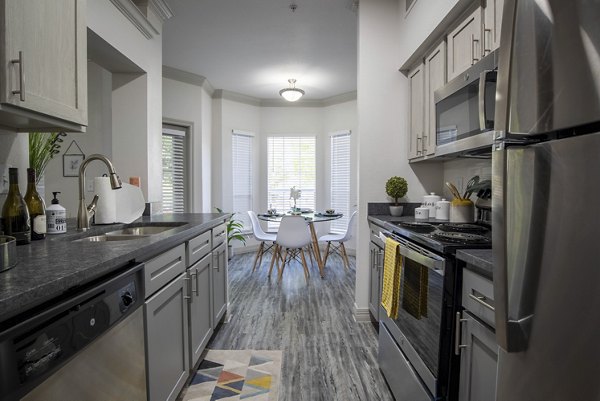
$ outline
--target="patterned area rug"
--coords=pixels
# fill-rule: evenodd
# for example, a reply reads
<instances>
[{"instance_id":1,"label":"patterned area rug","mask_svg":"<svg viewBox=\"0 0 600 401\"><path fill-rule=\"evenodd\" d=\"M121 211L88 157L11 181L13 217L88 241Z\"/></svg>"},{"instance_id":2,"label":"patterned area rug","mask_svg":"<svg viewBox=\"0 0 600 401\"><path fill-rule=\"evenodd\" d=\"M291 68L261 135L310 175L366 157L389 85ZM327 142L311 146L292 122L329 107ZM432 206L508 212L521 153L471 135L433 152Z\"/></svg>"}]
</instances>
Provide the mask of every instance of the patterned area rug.
<instances>
[{"instance_id":1,"label":"patterned area rug","mask_svg":"<svg viewBox=\"0 0 600 401\"><path fill-rule=\"evenodd\" d=\"M183 401L213 401L217 400L228 401L236 400L257 401L278 401L278 388L281 369L282 351L230 350L208 350L206 357L201 363L189 386L183 394Z\"/></svg>"}]
</instances>

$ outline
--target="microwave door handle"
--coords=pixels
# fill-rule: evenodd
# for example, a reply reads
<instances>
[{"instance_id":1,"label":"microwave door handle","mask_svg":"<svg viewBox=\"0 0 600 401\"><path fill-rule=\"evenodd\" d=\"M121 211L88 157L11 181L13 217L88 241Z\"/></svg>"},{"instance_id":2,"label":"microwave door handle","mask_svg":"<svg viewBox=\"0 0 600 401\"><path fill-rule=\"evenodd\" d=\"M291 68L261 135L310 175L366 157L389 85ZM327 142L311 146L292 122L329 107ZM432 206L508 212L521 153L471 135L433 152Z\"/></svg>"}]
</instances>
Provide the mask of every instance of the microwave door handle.
<instances>
[{"instance_id":1,"label":"microwave door handle","mask_svg":"<svg viewBox=\"0 0 600 401\"><path fill-rule=\"evenodd\" d=\"M495 81L497 73L495 70L485 70L480 73L479 84L479 91L478 95L479 101L479 119L481 133L489 129L487 127L486 102L486 83L491 81Z\"/></svg>"}]
</instances>

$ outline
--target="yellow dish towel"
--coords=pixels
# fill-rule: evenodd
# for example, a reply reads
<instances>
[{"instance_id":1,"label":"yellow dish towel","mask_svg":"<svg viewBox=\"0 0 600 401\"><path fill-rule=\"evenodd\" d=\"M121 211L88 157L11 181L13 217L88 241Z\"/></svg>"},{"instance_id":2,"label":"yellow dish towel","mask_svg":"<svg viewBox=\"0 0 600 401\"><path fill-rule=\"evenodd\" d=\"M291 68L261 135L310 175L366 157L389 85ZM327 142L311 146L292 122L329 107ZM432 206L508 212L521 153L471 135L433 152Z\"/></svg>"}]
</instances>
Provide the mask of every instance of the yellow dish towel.
<instances>
[{"instance_id":1,"label":"yellow dish towel","mask_svg":"<svg viewBox=\"0 0 600 401\"><path fill-rule=\"evenodd\" d=\"M383 278L382 301L382 305L390 318L395 319L398 317L399 296L400 288L400 282L402 266L402 257L399 252L399 243L391 238L386 238L385 247L385 252Z\"/></svg>"}]
</instances>

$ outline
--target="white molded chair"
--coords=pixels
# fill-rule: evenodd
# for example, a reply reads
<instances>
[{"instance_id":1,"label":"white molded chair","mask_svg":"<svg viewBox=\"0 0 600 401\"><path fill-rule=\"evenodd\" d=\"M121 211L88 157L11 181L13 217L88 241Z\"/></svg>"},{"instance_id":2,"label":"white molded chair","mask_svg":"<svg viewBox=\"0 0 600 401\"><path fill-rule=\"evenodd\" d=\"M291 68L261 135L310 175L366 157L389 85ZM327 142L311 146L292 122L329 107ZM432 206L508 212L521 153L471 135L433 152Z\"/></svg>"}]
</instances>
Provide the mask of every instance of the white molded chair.
<instances>
[{"instance_id":1,"label":"white molded chair","mask_svg":"<svg viewBox=\"0 0 600 401\"><path fill-rule=\"evenodd\" d=\"M309 272L304 253L304 248L311 244L311 236L307 221L301 216L284 216L281 221L276 240L276 247L269 271L269 277L275 261L277 260L278 274L278 280L281 281L285 265L294 259L298 259L298 255L300 255L306 281L308 282ZM282 257L281 253L282 249L284 252ZM280 260L282 264L280 268L279 264Z\"/></svg>"},{"instance_id":2,"label":"white molded chair","mask_svg":"<svg viewBox=\"0 0 600 401\"><path fill-rule=\"evenodd\" d=\"M263 255L271 249L274 245L276 238L276 234L270 233L266 233L263 231L257 216L254 211L248 211L250 218L252 224L253 234L256 240L260 242L259 248L253 264L252 273L256 270L257 266L261 266L262 262ZM265 243L270 243L266 245Z\"/></svg>"},{"instance_id":3,"label":"white molded chair","mask_svg":"<svg viewBox=\"0 0 600 401\"><path fill-rule=\"evenodd\" d=\"M318 241L323 241L327 242L327 245L323 262L323 265L325 265L330 252L337 252L341 255L344 262L344 266L349 270L349 263L348 258L344 244L346 242L352 237L354 230L354 222L357 215L357 210L351 216L348 223L348 226L345 233L337 234L328 234L320 237ZM331 242L336 242L340 245L334 245L332 246Z\"/></svg>"}]
</instances>

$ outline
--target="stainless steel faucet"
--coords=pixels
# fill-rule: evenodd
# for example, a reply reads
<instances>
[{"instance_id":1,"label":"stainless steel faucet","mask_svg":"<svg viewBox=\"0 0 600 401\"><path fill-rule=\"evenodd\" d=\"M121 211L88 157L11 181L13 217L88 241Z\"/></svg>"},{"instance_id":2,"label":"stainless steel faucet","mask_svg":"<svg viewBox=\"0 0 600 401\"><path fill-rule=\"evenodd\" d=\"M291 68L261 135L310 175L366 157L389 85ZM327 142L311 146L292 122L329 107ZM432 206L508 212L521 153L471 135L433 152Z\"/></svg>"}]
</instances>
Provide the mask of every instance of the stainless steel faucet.
<instances>
[{"instance_id":1,"label":"stainless steel faucet","mask_svg":"<svg viewBox=\"0 0 600 401\"><path fill-rule=\"evenodd\" d=\"M79 169L79 205L77 219L77 230L84 231L90 228L90 220L95 211L98 199L98 195L95 195L90 205L86 206L85 203L85 196L84 192L85 188L85 172L88 164L94 160L100 160L108 167L110 181L112 190L119 189L122 185L121 181L117 175L111 162L108 158L100 154L93 154L84 160Z\"/></svg>"}]
</instances>

